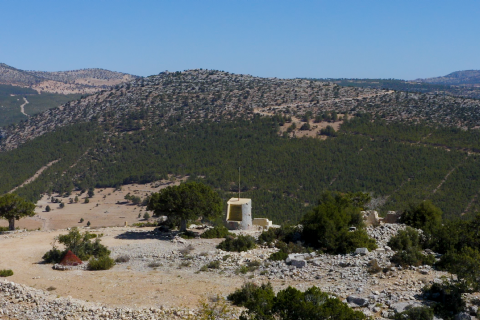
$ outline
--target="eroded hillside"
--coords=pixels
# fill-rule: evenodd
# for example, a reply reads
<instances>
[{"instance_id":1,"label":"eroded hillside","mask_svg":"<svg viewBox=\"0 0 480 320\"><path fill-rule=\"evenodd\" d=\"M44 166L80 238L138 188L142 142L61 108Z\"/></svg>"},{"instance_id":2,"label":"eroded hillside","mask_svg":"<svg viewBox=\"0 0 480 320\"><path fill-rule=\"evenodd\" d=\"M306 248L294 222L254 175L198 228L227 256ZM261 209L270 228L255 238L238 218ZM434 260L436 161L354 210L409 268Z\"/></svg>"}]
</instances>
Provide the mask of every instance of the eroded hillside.
<instances>
[{"instance_id":1,"label":"eroded hillside","mask_svg":"<svg viewBox=\"0 0 480 320\"><path fill-rule=\"evenodd\" d=\"M332 111L345 114L367 113L387 120L414 123L422 122L436 125L462 127L476 127L480 125L480 101L451 96L441 96L430 94L399 92L388 90L365 88L343 87L333 83L294 79L262 78L219 71L199 70L189 70L184 72L165 72L155 76L136 79L109 90L100 92L77 101L72 101L58 108L48 110L2 132L3 139L1 149L10 150L27 141L59 127L67 126L75 123L94 120L100 123L107 123L120 131L149 126L180 124L209 120L220 121L242 117L251 118L255 113L264 114L299 115L308 113L314 115L327 111Z\"/></svg>"}]
</instances>

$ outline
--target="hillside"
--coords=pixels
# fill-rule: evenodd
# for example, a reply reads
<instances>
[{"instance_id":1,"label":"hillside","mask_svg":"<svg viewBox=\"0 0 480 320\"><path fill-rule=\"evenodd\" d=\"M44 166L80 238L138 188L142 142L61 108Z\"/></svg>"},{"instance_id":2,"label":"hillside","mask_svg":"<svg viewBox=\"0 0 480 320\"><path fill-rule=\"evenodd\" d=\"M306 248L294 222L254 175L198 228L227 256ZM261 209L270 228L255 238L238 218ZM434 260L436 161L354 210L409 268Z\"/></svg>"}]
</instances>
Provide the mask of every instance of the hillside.
<instances>
[{"instance_id":1,"label":"hillside","mask_svg":"<svg viewBox=\"0 0 480 320\"><path fill-rule=\"evenodd\" d=\"M465 86L451 85L447 83L442 83L428 82L423 79L419 79L412 81L393 79L367 79L345 78L338 79L332 78L327 79L310 79L313 80L327 82L332 82L342 86L356 87L376 89L385 89L408 92L425 93L440 95L449 95L468 98L480 99L480 87L474 86Z\"/></svg>"},{"instance_id":2,"label":"hillside","mask_svg":"<svg viewBox=\"0 0 480 320\"><path fill-rule=\"evenodd\" d=\"M304 80L267 79L216 71L190 70L185 72L167 73L133 81L41 113L3 131L0 182L0 193L8 192L33 176L41 168L50 164L34 181L18 189L18 193L30 199L37 199L45 192L69 193L73 190L94 187L118 187L126 183L142 183L183 176L202 181L216 188L226 198L237 191L237 167L242 166L242 190L244 195L254 199L255 214L272 218L275 222L295 221L315 203L322 190L359 191L372 192L376 201L371 205L382 212L406 208L410 202L430 199L440 206L448 217L460 216L465 217L479 211L478 194L480 190L480 138L478 129L464 130L458 127L479 126L479 101L462 98L339 86L333 83ZM329 124L339 130L327 138L316 133ZM299 139L307 133L323 139ZM289 128L295 123L296 129Z\"/></svg>"},{"instance_id":3,"label":"hillside","mask_svg":"<svg viewBox=\"0 0 480 320\"><path fill-rule=\"evenodd\" d=\"M207 120L229 120L240 117L252 118L254 114L306 114L317 115L329 110L339 113L352 113L365 112L389 121L394 121L469 128L480 126L480 101L451 96L402 92L379 89L348 87L343 87L333 83L294 79L261 78L244 75L238 75L218 71L191 70L183 72L164 73L146 78L137 79L109 90L100 92L80 100L69 102L58 108L52 109L30 118L17 126L4 129L0 150L10 150L27 141L59 127L70 125L78 122L94 120L100 123L108 123L120 131L130 130L132 125L143 126L183 124Z\"/></svg>"},{"instance_id":4,"label":"hillside","mask_svg":"<svg viewBox=\"0 0 480 320\"><path fill-rule=\"evenodd\" d=\"M44 92L62 94L88 94L117 85L124 82L137 78L136 76L102 69L87 69L56 72L32 71L27 71L19 69L0 63L0 84L12 85L31 88L40 93Z\"/></svg>"},{"instance_id":5,"label":"hillside","mask_svg":"<svg viewBox=\"0 0 480 320\"><path fill-rule=\"evenodd\" d=\"M135 79L137 77L127 74L100 69L87 69L70 71L56 72L26 71L14 68L5 64L0 64L0 127L16 123L28 119L28 117L52 108L57 107L69 101L78 99L89 94L102 90L108 89L116 85Z\"/></svg>"},{"instance_id":6,"label":"hillside","mask_svg":"<svg viewBox=\"0 0 480 320\"><path fill-rule=\"evenodd\" d=\"M480 87L480 70L467 70L463 71L459 71L453 72L445 76L422 79L418 79L415 81L427 82L427 83L447 85L463 86L467 86Z\"/></svg>"}]
</instances>

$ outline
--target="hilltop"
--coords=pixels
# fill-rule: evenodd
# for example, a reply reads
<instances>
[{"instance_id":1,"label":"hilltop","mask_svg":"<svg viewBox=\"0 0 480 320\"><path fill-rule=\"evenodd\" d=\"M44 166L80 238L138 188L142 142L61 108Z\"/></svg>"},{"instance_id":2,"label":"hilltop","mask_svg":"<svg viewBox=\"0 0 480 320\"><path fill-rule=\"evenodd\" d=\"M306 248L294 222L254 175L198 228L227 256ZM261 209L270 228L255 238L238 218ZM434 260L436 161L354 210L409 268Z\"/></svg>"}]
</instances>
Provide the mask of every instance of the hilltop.
<instances>
[{"instance_id":1,"label":"hilltop","mask_svg":"<svg viewBox=\"0 0 480 320\"><path fill-rule=\"evenodd\" d=\"M22 70L0 63L0 127L17 123L25 120L29 117L49 109L57 107L69 101L76 100L88 95L137 78L137 77L128 74L110 71L102 69L87 69L68 71L55 72L29 71Z\"/></svg>"},{"instance_id":2,"label":"hilltop","mask_svg":"<svg viewBox=\"0 0 480 320\"><path fill-rule=\"evenodd\" d=\"M402 92L391 90L341 86L334 83L295 79L262 78L219 71L201 70L189 70L182 72L166 72L146 78L138 78L110 89L101 91L79 100L69 102L57 108L49 110L28 119L17 126L4 129L0 150L10 150L29 140L61 127L92 120L98 123L108 123L120 131L125 130L133 123L142 127L157 125L167 126L173 122L184 125L205 120L219 121L245 117L252 118L254 114L301 115L307 114L316 115L328 111L339 113L368 113L390 122L395 121L470 128L480 126L480 101L461 97L416 93Z\"/></svg>"},{"instance_id":3,"label":"hilltop","mask_svg":"<svg viewBox=\"0 0 480 320\"><path fill-rule=\"evenodd\" d=\"M418 79L415 81L425 82L435 84L450 85L472 87L480 87L480 70L467 70L463 71L459 71L453 72L445 76L437 77L422 79Z\"/></svg>"},{"instance_id":4,"label":"hilltop","mask_svg":"<svg viewBox=\"0 0 480 320\"><path fill-rule=\"evenodd\" d=\"M0 62L0 84L11 85L31 88L40 93L45 92L63 94L87 94L111 87L130 80L137 78L137 77L129 74L111 71L97 68L76 70L55 72L35 71L29 71L18 69Z\"/></svg>"}]
</instances>

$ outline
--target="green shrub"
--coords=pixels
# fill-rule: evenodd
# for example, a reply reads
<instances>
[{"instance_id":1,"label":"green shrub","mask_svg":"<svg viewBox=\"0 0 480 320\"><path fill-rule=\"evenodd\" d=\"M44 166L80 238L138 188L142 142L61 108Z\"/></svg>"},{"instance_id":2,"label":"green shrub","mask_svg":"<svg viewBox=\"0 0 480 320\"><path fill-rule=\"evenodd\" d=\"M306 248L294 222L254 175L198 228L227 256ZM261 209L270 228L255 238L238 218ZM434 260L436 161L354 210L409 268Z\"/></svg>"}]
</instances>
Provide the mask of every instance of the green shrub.
<instances>
[{"instance_id":1,"label":"green shrub","mask_svg":"<svg viewBox=\"0 0 480 320\"><path fill-rule=\"evenodd\" d=\"M275 261L279 261L284 260L288 257L288 253L281 251L277 251L279 252L272 253L269 258L270 260Z\"/></svg>"},{"instance_id":2,"label":"green shrub","mask_svg":"<svg viewBox=\"0 0 480 320\"><path fill-rule=\"evenodd\" d=\"M391 261L392 262L403 267L410 266L428 265L432 265L435 261L434 255L424 255L418 248L414 247L410 247L410 248L396 252L394 256L392 256Z\"/></svg>"},{"instance_id":3,"label":"green shrub","mask_svg":"<svg viewBox=\"0 0 480 320\"><path fill-rule=\"evenodd\" d=\"M226 251L234 251L238 252L247 251L252 249L256 247L255 239L251 236L247 235L248 236L241 235L236 238L231 237L229 236L217 246L217 248Z\"/></svg>"},{"instance_id":4,"label":"green shrub","mask_svg":"<svg viewBox=\"0 0 480 320\"><path fill-rule=\"evenodd\" d=\"M312 287L303 292L291 287L280 291L276 296L270 283L264 284L259 286L253 283L246 283L241 287L227 297L235 305L247 308L239 319L277 319L281 320L300 319L342 319L357 320L366 319L366 317L361 311L354 311L338 299L332 297L328 294L323 292L316 287Z\"/></svg>"},{"instance_id":5,"label":"green shrub","mask_svg":"<svg viewBox=\"0 0 480 320\"><path fill-rule=\"evenodd\" d=\"M391 259L392 263L398 264L404 267L406 266L431 265L436 261L433 255L426 255L422 254L421 249L421 241L419 233L415 229L408 227L404 230L400 230L395 236L391 238L388 244L392 249L397 251Z\"/></svg>"},{"instance_id":6,"label":"green shrub","mask_svg":"<svg viewBox=\"0 0 480 320\"><path fill-rule=\"evenodd\" d=\"M360 213L364 206L370 199L369 195L361 192L344 194L325 192L321 196L318 206L308 213L303 216L301 223L303 225L302 238L306 243L325 252L335 254L339 253L343 254L351 252L360 247L365 247L369 249L376 249L375 240L370 238L363 229L363 220ZM348 232L351 226L357 227L357 230L353 232Z\"/></svg>"},{"instance_id":7,"label":"green shrub","mask_svg":"<svg viewBox=\"0 0 480 320\"><path fill-rule=\"evenodd\" d=\"M10 269L2 269L4 270L0 270L0 277L8 277L13 275L14 274L12 270Z\"/></svg>"},{"instance_id":8,"label":"green shrub","mask_svg":"<svg viewBox=\"0 0 480 320\"><path fill-rule=\"evenodd\" d=\"M220 261L218 260L214 261L211 261L211 262L207 264L207 268L212 269L219 269L220 267Z\"/></svg>"},{"instance_id":9,"label":"green shrub","mask_svg":"<svg viewBox=\"0 0 480 320\"><path fill-rule=\"evenodd\" d=\"M423 290L425 295L428 299L436 302L433 307L434 309L434 313L439 316L446 319L453 319L452 315L454 315L460 312L464 311L466 305L462 295L466 290L463 283L451 283L446 280L442 283L435 283L430 286L425 287Z\"/></svg>"},{"instance_id":10,"label":"green shrub","mask_svg":"<svg viewBox=\"0 0 480 320\"><path fill-rule=\"evenodd\" d=\"M221 238L225 238L230 235L232 235L225 226L214 226L216 227L207 230L199 236L202 238L206 239Z\"/></svg>"},{"instance_id":11,"label":"green shrub","mask_svg":"<svg viewBox=\"0 0 480 320\"><path fill-rule=\"evenodd\" d=\"M271 244L276 241L282 241L287 243L294 242L300 240L301 234L300 230L296 227L287 225L288 226L283 226L279 228L270 228L267 230L262 232L258 238L258 242L261 244Z\"/></svg>"},{"instance_id":12,"label":"green shrub","mask_svg":"<svg viewBox=\"0 0 480 320\"><path fill-rule=\"evenodd\" d=\"M4 227L0 226L0 232L7 231L9 231L9 228L8 227Z\"/></svg>"},{"instance_id":13,"label":"green shrub","mask_svg":"<svg viewBox=\"0 0 480 320\"><path fill-rule=\"evenodd\" d=\"M111 268L115 265L115 261L113 259L106 255L95 258L90 259L89 264L88 266L89 270L107 270Z\"/></svg>"},{"instance_id":14,"label":"green shrub","mask_svg":"<svg viewBox=\"0 0 480 320\"><path fill-rule=\"evenodd\" d=\"M408 227L404 230L399 230L398 233L389 240L388 245L391 248L396 251L401 250L405 250L411 247L420 247L420 237L418 232L414 228Z\"/></svg>"},{"instance_id":15,"label":"green shrub","mask_svg":"<svg viewBox=\"0 0 480 320\"><path fill-rule=\"evenodd\" d=\"M136 223L132 224L132 226L141 228L146 227L157 227L158 225L158 223L156 222L145 222L141 223Z\"/></svg>"},{"instance_id":16,"label":"green shrub","mask_svg":"<svg viewBox=\"0 0 480 320\"><path fill-rule=\"evenodd\" d=\"M57 263L61 262L62 259L66 252L67 251L61 251L58 249L54 247L49 251L44 254L42 258L46 263Z\"/></svg>"},{"instance_id":17,"label":"green shrub","mask_svg":"<svg viewBox=\"0 0 480 320\"><path fill-rule=\"evenodd\" d=\"M118 263L125 263L130 261L130 257L125 255L121 256L120 256L115 259L115 262Z\"/></svg>"},{"instance_id":18,"label":"green shrub","mask_svg":"<svg viewBox=\"0 0 480 320\"><path fill-rule=\"evenodd\" d=\"M68 234L58 236L58 241L65 246L65 250L63 251L58 250L55 246L42 257L48 263L56 263L60 262L66 252L70 250L80 259L84 261L89 259L91 257L96 257L109 256L110 252L106 246L102 245L97 235L88 232L82 233L76 228L72 228ZM95 242L91 240L95 238Z\"/></svg>"},{"instance_id":19,"label":"green shrub","mask_svg":"<svg viewBox=\"0 0 480 320\"><path fill-rule=\"evenodd\" d=\"M180 234L180 237L184 239L195 239L197 235L198 234L192 231L187 230L187 231L184 232Z\"/></svg>"},{"instance_id":20,"label":"green shrub","mask_svg":"<svg viewBox=\"0 0 480 320\"><path fill-rule=\"evenodd\" d=\"M406 224L415 228L421 229L428 233L432 233L436 227L441 224L443 214L441 209L432 204L432 201L426 200L416 206L410 205L409 209L405 210L402 215L400 221Z\"/></svg>"},{"instance_id":21,"label":"green shrub","mask_svg":"<svg viewBox=\"0 0 480 320\"><path fill-rule=\"evenodd\" d=\"M434 316L434 313L432 309L428 307L414 307L400 313L396 313L394 317L394 320L433 320Z\"/></svg>"}]
</instances>

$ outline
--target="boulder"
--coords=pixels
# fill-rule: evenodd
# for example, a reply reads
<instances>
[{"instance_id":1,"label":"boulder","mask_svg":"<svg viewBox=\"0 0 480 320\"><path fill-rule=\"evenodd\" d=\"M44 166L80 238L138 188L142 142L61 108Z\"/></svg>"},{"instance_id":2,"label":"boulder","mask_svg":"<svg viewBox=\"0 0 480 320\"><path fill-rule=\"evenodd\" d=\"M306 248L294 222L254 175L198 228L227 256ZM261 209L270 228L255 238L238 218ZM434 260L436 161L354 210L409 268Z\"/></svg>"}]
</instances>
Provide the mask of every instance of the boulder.
<instances>
[{"instance_id":1,"label":"boulder","mask_svg":"<svg viewBox=\"0 0 480 320\"><path fill-rule=\"evenodd\" d=\"M291 265L296 267L297 268L302 268L306 266L307 264L306 260L302 259L292 259L291 261Z\"/></svg>"},{"instance_id":2,"label":"boulder","mask_svg":"<svg viewBox=\"0 0 480 320\"><path fill-rule=\"evenodd\" d=\"M355 251L356 254L360 254L365 255L363 254L368 254L368 252L369 252L367 248L357 248Z\"/></svg>"},{"instance_id":3,"label":"boulder","mask_svg":"<svg viewBox=\"0 0 480 320\"><path fill-rule=\"evenodd\" d=\"M454 318L456 320L470 320L473 318L469 315L470 314L466 312L462 312L457 314L456 314Z\"/></svg>"},{"instance_id":4,"label":"boulder","mask_svg":"<svg viewBox=\"0 0 480 320\"><path fill-rule=\"evenodd\" d=\"M354 295L351 295L347 297L347 302L350 304L352 304L359 307L363 307L368 305L368 300L367 298L352 296Z\"/></svg>"}]
</instances>

